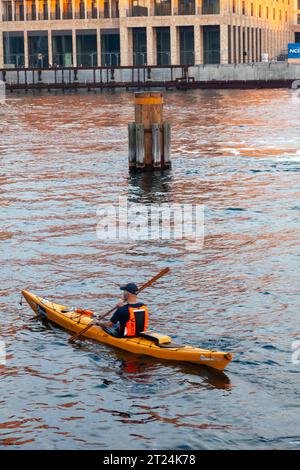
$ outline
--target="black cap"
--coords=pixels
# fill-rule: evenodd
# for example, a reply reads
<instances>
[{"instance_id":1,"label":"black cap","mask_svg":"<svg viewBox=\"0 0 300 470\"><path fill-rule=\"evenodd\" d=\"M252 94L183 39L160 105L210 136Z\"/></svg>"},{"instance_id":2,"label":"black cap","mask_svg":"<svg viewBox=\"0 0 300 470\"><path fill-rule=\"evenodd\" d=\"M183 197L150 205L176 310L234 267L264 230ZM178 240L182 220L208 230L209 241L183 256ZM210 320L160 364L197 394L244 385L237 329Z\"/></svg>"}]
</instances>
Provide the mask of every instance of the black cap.
<instances>
[{"instance_id":1,"label":"black cap","mask_svg":"<svg viewBox=\"0 0 300 470\"><path fill-rule=\"evenodd\" d=\"M125 290L132 294L136 295L138 292L138 288L136 284L134 283L129 283L125 285L120 287L121 290L125 291Z\"/></svg>"}]
</instances>

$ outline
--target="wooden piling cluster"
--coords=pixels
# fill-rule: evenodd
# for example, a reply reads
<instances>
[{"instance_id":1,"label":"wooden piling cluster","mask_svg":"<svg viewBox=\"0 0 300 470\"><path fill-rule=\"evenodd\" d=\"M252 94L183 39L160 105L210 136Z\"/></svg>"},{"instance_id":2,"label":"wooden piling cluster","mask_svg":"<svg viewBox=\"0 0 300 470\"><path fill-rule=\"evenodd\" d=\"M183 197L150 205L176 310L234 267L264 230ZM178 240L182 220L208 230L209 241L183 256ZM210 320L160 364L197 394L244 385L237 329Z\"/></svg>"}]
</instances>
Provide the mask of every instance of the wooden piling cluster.
<instances>
[{"instance_id":1,"label":"wooden piling cluster","mask_svg":"<svg viewBox=\"0 0 300 470\"><path fill-rule=\"evenodd\" d=\"M170 136L170 124L163 121L163 97L161 92L135 92L135 122L128 123L129 160L129 169L132 171L148 171L169 169L171 167L170 150L171 145Z\"/></svg>"}]
</instances>

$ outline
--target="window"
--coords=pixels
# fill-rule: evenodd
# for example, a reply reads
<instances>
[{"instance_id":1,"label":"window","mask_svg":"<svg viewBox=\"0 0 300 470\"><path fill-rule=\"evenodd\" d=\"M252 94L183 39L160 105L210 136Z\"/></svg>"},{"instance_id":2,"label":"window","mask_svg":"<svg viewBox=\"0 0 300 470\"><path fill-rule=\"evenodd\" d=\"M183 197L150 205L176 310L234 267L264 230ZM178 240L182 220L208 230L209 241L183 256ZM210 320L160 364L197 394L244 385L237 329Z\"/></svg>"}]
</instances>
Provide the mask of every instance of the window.
<instances>
[{"instance_id":1,"label":"window","mask_svg":"<svg viewBox=\"0 0 300 470\"><path fill-rule=\"evenodd\" d=\"M254 16L254 5L255 4L251 3L251 16Z\"/></svg>"},{"instance_id":2,"label":"window","mask_svg":"<svg viewBox=\"0 0 300 470\"><path fill-rule=\"evenodd\" d=\"M129 3L128 17L141 17L148 16L148 8L144 0L131 0ZM108 16L105 15L105 17L109 17L110 3L108 0L107 1ZM137 36L138 38L138 32L137 34L136 32Z\"/></svg>"},{"instance_id":3,"label":"window","mask_svg":"<svg viewBox=\"0 0 300 470\"><path fill-rule=\"evenodd\" d=\"M232 59L231 54L232 53L231 48L231 26L228 26L228 64L231 64L232 63Z\"/></svg>"},{"instance_id":4,"label":"window","mask_svg":"<svg viewBox=\"0 0 300 470\"><path fill-rule=\"evenodd\" d=\"M180 64L183 65L193 65L194 63L194 27L192 26L182 26L179 28L180 46Z\"/></svg>"},{"instance_id":5,"label":"window","mask_svg":"<svg viewBox=\"0 0 300 470\"><path fill-rule=\"evenodd\" d=\"M220 1L218 0L203 0L202 5L202 14L219 14L220 12Z\"/></svg>"},{"instance_id":6,"label":"window","mask_svg":"<svg viewBox=\"0 0 300 470\"><path fill-rule=\"evenodd\" d=\"M154 8L155 16L170 16L171 14L172 9L171 8L171 0L155 0L154 4Z\"/></svg>"},{"instance_id":7,"label":"window","mask_svg":"<svg viewBox=\"0 0 300 470\"><path fill-rule=\"evenodd\" d=\"M242 1L242 14L245 15L246 13L246 8L245 1Z\"/></svg>"},{"instance_id":8,"label":"window","mask_svg":"<svg viewBox=\"0 0 300 470\"><path fill-rule=\"evenodd\" d=\"M234 53L233 62L236 63L237 63L237 53L236 36L236 26L233 26L233 55Z\"/></svg>"},{"instance_id":9,"label":"window","mask_svg":"<svg viewBox=\"0 0 300 470\"><path fill-rule=\"evenodd\" d=\"M220 26L203 26L203 50L204 54L203 58L204 60L204 64L216 64L220 63Z\"/></svg>"},{"instance_id":10,"label":"window","mask_svg":"<svg viewBox=\"0 0 300 470\"><path fill-rule=\"evenodd\" d=\"M178 0L178 15L195 15L196 11L196 7L195 0Z\"/></svg>"},{"instance_id":11,"label":"window","mask_svg":"<svg viewBox=\"0 0 300 470\"><path fill-rule=\"evenodd\" d=\"M168 65L171 63L170 42L170 28L168 27L158 27L156 28L157 50L157 65Z\"/></svg>"},{"instance_id":12,"label":"window","mask_svg":"<svg viewBox=\"0 0 300 470\"><path fill-rule=\"evenodd\" d=\"M261 19L262 15L262 7L263 6L259 5L259 16Z\"/></svg>"}]
</instances>

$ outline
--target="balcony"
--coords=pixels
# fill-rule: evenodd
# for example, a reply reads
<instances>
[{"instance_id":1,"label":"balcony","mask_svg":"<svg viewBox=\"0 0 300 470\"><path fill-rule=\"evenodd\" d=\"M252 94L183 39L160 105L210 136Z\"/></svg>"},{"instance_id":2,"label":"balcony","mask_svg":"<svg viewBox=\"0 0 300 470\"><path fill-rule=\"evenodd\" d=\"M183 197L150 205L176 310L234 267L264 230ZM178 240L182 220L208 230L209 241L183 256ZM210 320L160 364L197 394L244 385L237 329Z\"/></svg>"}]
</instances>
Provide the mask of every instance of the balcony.
<instances>
[{"instance_id":1,"label":"balcony","mask_svg":"<svg viewBox=\"0 0 300 470\"><path fill-rule=\"evenodd\" d=\"M134 52L133 55L133 65L136 66L143 66L147 65L147 53L145 52Z\"/></svg>"},{"instance_id":2,"label":"balcony","mask_svg":"<svg viewBox=\"0 0 300 470\"><path fill-rule=\"evenodd\" d=\"M181 50L180 53L180 64L183 65L189 66L190 65L194 65L195 61L194 55L194 51L190 50Z\"/></svg>"},{"instance_id":3,"label":"balcony","mask_svg":"<svg viewBox=\"0 0 300 470\"><path fill-rule=\"evenodd\" d=\"M97 62L97 51L92 51L94 52L86 53L81 53L77 54L77 65L80 67L94 67L98 65Z\"/></svg>"},{"instance_id":4,"label":"balcony","mask_svg":"<svg viewBox=\"0 0 300 470\"><path fill-rule=\"evenodd\" d=\"M220 51L215 49L208 49L204 50L204 64L220 64Z\"/></svg>"},{"instance_id":5,"label":"balcony","mask_svg":"<svg viewBox=\"0 0 300 470\"><path fill-rule=\"evenodd\" d=\"M158 52L157 53L157 65L170 65L171 63L171 55L170 51L160 51Z\"/></svg>"},{"instance_id":6,"label":"balcony","mask_svg":"<svg viewBox=\"0 0 300 470\"><path fill-rule=\"evenodd\" d=\"M38 68L48 67L49 65L48 58L48 54L45 54L37 53L35 54L29 54L28 58L29 62L29 67Z\"/></svg>"},{"instance_id":7,"label":"balcony","mask_svg":"<svg viewBox=\"0 0 300 470\"><path fill-rule=\"evenodd\" d=\"M105 52L101 54L101 62L102 66L119 66L120 64L120 53L118 52L109 52L105 53Z\"/></svg>"},{"instance_id":8,"label":"balcony","mask_svg":"<svg viewBox=\"0 0 300 470\"><path fill-rule=\"evenodd\" d=\"M19 68L24 67L25 63L25 59L24 54L9 54L9 55L5 57L5 63L13 66Z\"/></svg>"}]
</instances>

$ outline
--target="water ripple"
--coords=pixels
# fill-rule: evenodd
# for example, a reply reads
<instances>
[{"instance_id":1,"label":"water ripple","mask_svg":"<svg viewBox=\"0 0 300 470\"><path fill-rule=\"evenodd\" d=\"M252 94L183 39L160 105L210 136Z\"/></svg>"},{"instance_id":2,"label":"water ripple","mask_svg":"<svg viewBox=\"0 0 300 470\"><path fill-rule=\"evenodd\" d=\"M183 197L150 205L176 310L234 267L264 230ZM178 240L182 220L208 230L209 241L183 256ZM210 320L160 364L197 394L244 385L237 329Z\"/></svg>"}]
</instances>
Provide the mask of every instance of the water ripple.
<instances>
[{"instance_id":1,"label":"water ripple","mask_svg":"<svg viewBox=\"0 0 300 470\"><path fill-rule=\"evenodd\" d=\"M14 94L0 123L0 227L1 259L0 283L1 335L7 350L7 365L1 367L0 447L26 449L152 449L299 448L300 432L297 418L299 406L299 367L291 362L292 342L300 339L299 233L300 109L290 90L194 91L166 93L165 117L172 125L173 169L163 175L127 175L127 123L133 120L132 93ZM34 320L29 309L18 305L20 289L26 288L66 304L93 309L101 313L112 307L119 295L118 286L131 278L141 283L166 266L171 266L171 274L142 295L150 307L152 328L169 333L176 341L235 352L235 360L224 374L197 367L156 361L85 341L73 346L67 343L68 333L54 326ZM120 196L126 196L130 202L146 204L184 203L205 205L205 244L200 253L188 252L184 243L166 240L117 244L111 241L104 242L96 239L97 209L100 204L115 204Z\"/></svg>"}]
</instances>

